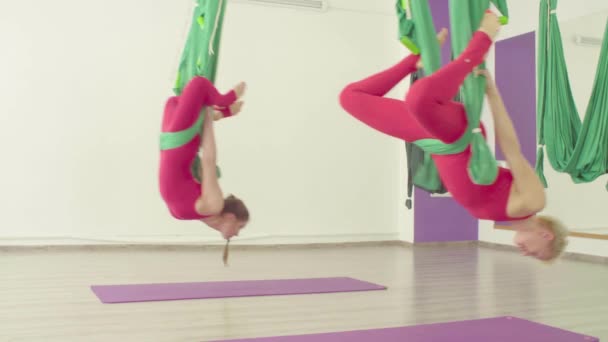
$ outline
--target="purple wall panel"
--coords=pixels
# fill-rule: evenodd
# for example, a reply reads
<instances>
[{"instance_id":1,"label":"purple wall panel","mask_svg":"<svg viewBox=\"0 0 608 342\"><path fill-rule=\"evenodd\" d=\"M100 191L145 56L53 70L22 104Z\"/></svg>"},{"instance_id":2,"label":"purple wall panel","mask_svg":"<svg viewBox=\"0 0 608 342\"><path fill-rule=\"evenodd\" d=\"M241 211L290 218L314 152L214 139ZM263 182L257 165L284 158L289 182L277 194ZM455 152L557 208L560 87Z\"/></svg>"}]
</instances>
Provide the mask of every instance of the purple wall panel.
<instances>
[{"instance_id":1,"label":"purple wall panel","mask_svg":"<svg viewBox=\"0 0 608 342\"><path fill-rule=\"evenodd\" d=\"M522 153L531 164L535 166L536 156L536 94L535 31L500 41L496 43L495 72L496 81L520 141ZM498 160L504 160L504 156L496 144L496 155ZM508 224L506 221L500 224Z\"/></svg>"},{"instance_id":2,"label":"purple wall panel","mask_svg":"<svg viewBox=\"0 0 608 342\"><path fill-rule=\"evenodd\" d=\"M534 165L536 160L536 92L535 31L522 35L496 42L495 73L496 83L499 88L520 140L522 152L528 161ZM497 157L501 161L505 157L496 145Z\"/></svg>"},{"instance_id":3,"label":"purple wall panel","mask_svg":"<svg viewBox=\"0 0 608 342\"><path fill-rule=\"evenodd\" d=\"M469 241L478 239L478 224L476 219L472 216L451 198L447 197L432 197L427 193L416 188L414 200L414 243L425 242ZM436 28L438 32L443 26L449 29L449 17L448 0L429 0ZM449 62L450 58L450 42L448 41L445 45L442 51L443 63Z\"/></svg>"}]
</instances>

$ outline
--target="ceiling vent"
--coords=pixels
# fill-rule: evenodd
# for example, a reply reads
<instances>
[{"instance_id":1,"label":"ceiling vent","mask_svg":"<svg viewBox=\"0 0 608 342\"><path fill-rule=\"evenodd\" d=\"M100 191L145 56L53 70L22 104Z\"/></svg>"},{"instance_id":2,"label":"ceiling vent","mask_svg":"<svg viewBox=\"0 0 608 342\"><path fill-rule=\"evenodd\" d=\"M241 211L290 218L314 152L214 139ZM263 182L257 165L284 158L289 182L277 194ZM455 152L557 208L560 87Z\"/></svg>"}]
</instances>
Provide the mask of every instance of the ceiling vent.
<instances>
[{"instance_id":1,"label":"ceiling vent","mask_svg":"<svg viewBox=\"0 0 608 342\"><path fill-rule=\"evenodd\" d=\"M250 4L254 5L258 5L280 7L298 9L318 11L325 11L329 8L328 0L233 0L234 2Z\"/></svg>"}]
</instances>

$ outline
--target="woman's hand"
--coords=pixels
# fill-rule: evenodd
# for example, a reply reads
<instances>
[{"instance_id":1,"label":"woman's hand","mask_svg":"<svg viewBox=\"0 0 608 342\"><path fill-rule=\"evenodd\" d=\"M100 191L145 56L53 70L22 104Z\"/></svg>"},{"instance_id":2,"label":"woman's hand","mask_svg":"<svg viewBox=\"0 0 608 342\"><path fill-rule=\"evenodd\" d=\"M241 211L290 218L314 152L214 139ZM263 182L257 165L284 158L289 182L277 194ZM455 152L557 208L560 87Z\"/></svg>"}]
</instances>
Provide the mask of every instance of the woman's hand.
<instances>
[{"instance_id":1,"label":"woman's hand","mask_svg":"<svg viewBox=\"0 0 608 342\"><path fill-rule=\"evenodd\" d=\"M448 32L447 28L442 28L438 34L437 33L437 37L440 47L445 43L448 36ZM418 69L422 69L423 67L423 63L421 58L416 65Z\"/></svg>"},{"instance_id":2,"label":"woman's hand","mask_svg":"<svg viewBox=\"0 0 608 342\"><path fill-rule=\"evenodd\" d=\"M494 41L501 28L501 24L497 15L490 11L486 11L482 20L479 30L485 33Z\"/></svg>"},{"instance_id":3,"label":"woman's hand","mask_svg":"<svg viewBox=\"0 0 608 342\"><path fill-rule=\"evenodd\" d=\"M202 154L200 157L202 162L215 165L217 157L217 154L215 140L213 126L213 111L210 107L205 112L205 118L203 124L201 136L201 142L200 151Z\"/></svg>"},{"instance_id":4,"label":"woman's hand","mask_svg":"<svg viewBox=\"0 0 608 342\"><path fill-rule=\"evenodd\" d=\"M476 77L477 77L481 76L486 78L486 89L485 89L487 94L492 94L496 92L497 88L495 83L489 71L485 69L475 69L474 73Z\"/></svg>"}]
</instances>

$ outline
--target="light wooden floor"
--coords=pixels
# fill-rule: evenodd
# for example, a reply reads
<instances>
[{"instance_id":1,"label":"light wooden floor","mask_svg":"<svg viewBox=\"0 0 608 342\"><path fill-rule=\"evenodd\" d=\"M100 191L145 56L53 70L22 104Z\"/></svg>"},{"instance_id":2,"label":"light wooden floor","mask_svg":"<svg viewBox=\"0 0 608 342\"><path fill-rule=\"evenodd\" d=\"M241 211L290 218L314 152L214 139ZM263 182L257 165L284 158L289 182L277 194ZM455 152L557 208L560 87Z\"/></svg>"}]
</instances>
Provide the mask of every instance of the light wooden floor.
<instances>
[{"instance_id":1,"label":"light wooden floor","mask_svg":"<svg viewBox=\"0 0 608 342\"><path fill-rule=\"evenodd\" d=\"M352 330L511 315L598 337L608 342L608 265L565 260L553 266L542 265L507 251L500 251L473 246L415 247L384 246L380 247L344 247L233 251L231 268L223 268L220 251L203 251L192 249L163 251L127 249L86 251L0 251L0 341L192 341ZM333 294L104 305L99 303L88 287L92 284L165 282L316 277L349 276L386 285L389 291Z\"/></svg>"}]
</instances>

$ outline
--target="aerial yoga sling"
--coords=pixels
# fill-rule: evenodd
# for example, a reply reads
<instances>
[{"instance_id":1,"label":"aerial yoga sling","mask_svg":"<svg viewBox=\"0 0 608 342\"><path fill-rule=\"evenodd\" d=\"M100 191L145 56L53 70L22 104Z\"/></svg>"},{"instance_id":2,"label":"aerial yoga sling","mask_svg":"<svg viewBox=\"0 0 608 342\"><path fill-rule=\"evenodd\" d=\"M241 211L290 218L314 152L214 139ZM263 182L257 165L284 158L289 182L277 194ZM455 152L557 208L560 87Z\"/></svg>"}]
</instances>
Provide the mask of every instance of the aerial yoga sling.
<instances>
[{"instance_id":1,"label":"aerial yoga sling","mask_svg":"<svg viewBox=\"0 0 608 342\"><path fill-rule=\"evenodd\" d=\"M435 164L430 154L452 154L461 152L471 145L472 154L469 164L469 172L474 183L484 185L494 183L498 173L498 165L480 130L475 128L479 127L484 96L485 78L468 76L463 84L458 100L464 104L468 119L468 127L465 134L455 143L445 144L435 139L425 139L406 144L408 155L408 197L411 197L413 185L432 193L444 193L446 189L441 181ZM399 22L399 39L414 54L420 54L424 64L424 74L431 75L441 67L441 57L428 1L422 0L409 1L405 0L397 0L396 9ZM450 8L452 47L452 55L458 55L465 49L484 13L492 2L503 15L500 19L502 24L508 24L508 8L505 0L486 0L473 2L451 0L449 4ZM407 198L406 206L411 209L411 199ZM408 19L408 6L411 14Z\"/></svg>"},{"instance_id":2,"label":"aerial yoga sling","mask_svg":"<svg viewBox=\"0 0 608 342\"><path fill-rule=\"evenodd\" d=\"M530 217L532 209L509 206L514 182L512 171L500 167L485 140L485 130L480 121L481 109L486 91L485 78L475 75L474 70L484 67L484 61L497 32L498 17L493 14L486 14L490 4L489 0L484 3L476 2L473 6L467 2L455 1L450 2L454 51L459 56L445 66L440 67L439 42L445 41L447 32L436 33L427 1L413 2L411 6L414 22L407 19L403 2L399 1L398 6L410 30L403 40L420 55L414 53L407 56L395 65L346 86L340 94L340 103L347 112L360 121L374 129L390 136L413 143L429 154L426 174L441 179L456 201L477 218L498 221L523 220ZM384 96L407 76L417 71L419 63L423 63L426 76L412 85L403 100L391 98ZM461 93L462 103L453 100ZM424 40L419 37L431 36L432 39Z\"/></svg>"},{"instance_id":3,"label":"aerial yoga sling","mask_svg":"<svg viewBox=\"0 0 608 342\"><path fill-rule=\"evenodd\" d=\"M190 87L208 88L210 97L221 98L212 85L215 81L219 54L219 49L226 4L226 0L198 0L193 12L192 21L185 48L182 54L177 77L174 87L174 93L178 96L182 94L185 88ZM161 132L160 139L160 150L164 151L182 148L196 138L201 132L207 110L204 106L198 115L198 119L188 128L173 132ZM202 181L200 157L196 154L193 159L190 168L191 175L200 182ZM183 191L179 196L187 197L193 193L192 184L176 191ZM227 240L223 254L223 261L227 266L229 240ZM217 174L220 178L220 168L216 166ZM197 84L191 83L198 76L203 77L195 80ZM187 154L187 159L189 164L191 154ZM188 171L182 171L177 173L182 175ZM182 169L187 169L188 165L184 165ZM188 207L192 207L194 203L190 203ZM175 217L176 214L170 209ZM193 197L199 194L194 193ZM198 93L199 97L203 94Z\"/></svg>"},{"instance_id":4,"label":"aerial yoga sling","mask_svg":"<svg viewBox=\"0 0 608 342\"><path fill-rule=\"evenodd\" d=\"M219 56L219 50L226 5L226 0L198 0L194 9L192 20L186 44L181 57L177 76L173 90L176 95L180 95L187 84L196 76L203 76L213 84L215 80ZM160 138L160 150L166 150L178 148L190 142L196 135L200 134L207 108L203 108L197 121L189 128L176 132L162 132ZM200 183L200 159L197 155L192 165L192 174ZM217 167L218 178L220 174L220 168Z\"/></svg>"},{"instance_id":5,"label":"aerial yoga sling","mask_svg":"<svg viewBox=\"0 0 608 342\"><path fill-rule=\"evenodd\" d=\"M541 0L539 15L538 64L538 99L537 106L538 154L536 167L537 173L546 187L547 182L544 176L544 149L552 167L557 171L569 174L574 183L592 182L608 172L608 22L606 26L592 93L582 123L571 91L562 43L559 25L556 14L558 0Z\"/></svg>"}]
</instances>

